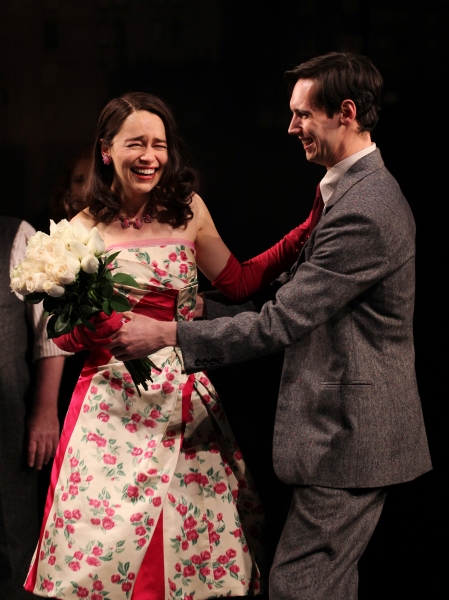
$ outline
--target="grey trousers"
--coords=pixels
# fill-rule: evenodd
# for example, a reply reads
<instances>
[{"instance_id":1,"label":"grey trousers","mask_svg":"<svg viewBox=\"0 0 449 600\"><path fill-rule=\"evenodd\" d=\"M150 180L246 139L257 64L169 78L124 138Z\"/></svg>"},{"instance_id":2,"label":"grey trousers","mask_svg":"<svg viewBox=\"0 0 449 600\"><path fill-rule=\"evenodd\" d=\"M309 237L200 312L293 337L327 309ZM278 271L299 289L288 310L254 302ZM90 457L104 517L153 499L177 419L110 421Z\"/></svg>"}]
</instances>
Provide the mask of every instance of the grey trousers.
<instances>
[{"instance_id":1,"label":"grey trousers","mask_svg":"<svg viewBox=\"0 0 449 600\"><path fill-rule=\"evenodd\" d=\"M354 489L341 489L312 486L299 486L294 488L293 496L288 517L276 551L269 582L269 600L356 600L358 595L358 576L357 565L372 535L380 517L387 493L386 488Z\"/></svg>"}]
</instances>

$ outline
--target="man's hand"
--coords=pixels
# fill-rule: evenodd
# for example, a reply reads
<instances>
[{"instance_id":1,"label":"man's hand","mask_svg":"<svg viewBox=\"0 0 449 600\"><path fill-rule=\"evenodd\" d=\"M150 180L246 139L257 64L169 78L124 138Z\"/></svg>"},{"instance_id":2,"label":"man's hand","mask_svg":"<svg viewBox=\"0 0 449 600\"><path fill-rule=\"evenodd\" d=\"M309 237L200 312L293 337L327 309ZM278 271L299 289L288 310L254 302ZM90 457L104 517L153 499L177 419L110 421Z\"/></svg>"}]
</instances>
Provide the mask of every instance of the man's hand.
<instances>
[{"instance_id":1,"label":"man's hand","mask_svg":"<svg viewBox=\"0 0 449 600\"><path fill-rule=\"evenodd\" d=\"M176 322L172 322L158 321L148 317L130 312L123 313L124 325L117 331L111 335L111 343L106 346L109 350L118 360L125 361L149 356L151 354L164 347L177 345L177 326Z\"/></svg>"},{"instance_id":2,"label":"man's hand","mask_svg":"<svg viewBox=\"0 0 449 600\"><path fill-rule=\"evenodd\" d=\"M57 406L59 389L64 363L64 356L43 357L36 361L36 371L35 394L33 407L27 422L27 432L28 436L27 447L27 458L28 466L40 470L54 456L58 442L60 433Z\"/></svg>"}]
</instances>

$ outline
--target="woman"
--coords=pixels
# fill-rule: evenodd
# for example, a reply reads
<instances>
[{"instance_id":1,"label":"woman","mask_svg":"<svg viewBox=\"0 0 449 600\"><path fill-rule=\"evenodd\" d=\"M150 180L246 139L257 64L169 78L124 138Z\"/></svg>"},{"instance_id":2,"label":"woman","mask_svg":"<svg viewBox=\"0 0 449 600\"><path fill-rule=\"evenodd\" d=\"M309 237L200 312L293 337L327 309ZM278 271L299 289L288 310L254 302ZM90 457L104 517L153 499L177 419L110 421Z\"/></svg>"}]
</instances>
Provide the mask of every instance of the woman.
<instances>
[{"instance_id":1,"label":"woman","mask_svg":"<svg viewBox=\"0 0 449 600\"><path fill-rule=\"evenodd\" d=\"M205 374L184 375L179 348L166 348L151 357L161 371L153 370L151 386L139 396L123 363L114 359L105 347L112 332L123 324L120 315L108 319L104 314L94 319L98 330L93 334L83 327L54 341L67 351L91 350L72 398L54 464L41 536L25 587L40 596L146 600L153 599L256 595L260 590L259 560L261 555L263 510L213 387ZM136 286L125 290L133 311L160 319L193 319L197 292L196 266L228 294L233 290L238 298L260 287L291 264L307 234L307 223L293 231L272 249L240 267L219 236L204 202L196 193L197 175L187 162L171 111L161 100L148 94L132 93L111 101L100 115L84 208L73 217L89 227L96 226L109 249L120 252L113 266L135 277Z\"/></svg>"}]
</instances>

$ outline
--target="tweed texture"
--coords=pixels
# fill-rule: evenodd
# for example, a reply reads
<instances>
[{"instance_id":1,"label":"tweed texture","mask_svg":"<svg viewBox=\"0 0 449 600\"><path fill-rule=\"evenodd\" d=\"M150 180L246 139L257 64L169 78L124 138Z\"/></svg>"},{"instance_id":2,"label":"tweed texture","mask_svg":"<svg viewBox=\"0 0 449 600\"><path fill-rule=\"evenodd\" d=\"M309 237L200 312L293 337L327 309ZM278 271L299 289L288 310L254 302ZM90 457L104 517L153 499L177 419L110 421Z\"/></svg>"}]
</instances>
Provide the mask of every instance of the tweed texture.
<instances>
[{"instance_id":1,"label":"tweed texture","mask_svg":"<svg viewBox=\"0 0 449 600\"><path fill-rule=\"evenodd\" d=\"M208 321L179 324L178 333L187 372L229 365L284 349L285 355L278 402L274 438L274 465L278 477L287 484L339 487L380 487L410 480L432 469L414 367L413 320L415 285L415 224L411 210L396 181L384 165L378 149L355 163L340 180L321 218L291 271L272 284L269 299L262 305L257 299L242 306L234 306L212 293L207 302Z\"/></svg>"}]
</instances>

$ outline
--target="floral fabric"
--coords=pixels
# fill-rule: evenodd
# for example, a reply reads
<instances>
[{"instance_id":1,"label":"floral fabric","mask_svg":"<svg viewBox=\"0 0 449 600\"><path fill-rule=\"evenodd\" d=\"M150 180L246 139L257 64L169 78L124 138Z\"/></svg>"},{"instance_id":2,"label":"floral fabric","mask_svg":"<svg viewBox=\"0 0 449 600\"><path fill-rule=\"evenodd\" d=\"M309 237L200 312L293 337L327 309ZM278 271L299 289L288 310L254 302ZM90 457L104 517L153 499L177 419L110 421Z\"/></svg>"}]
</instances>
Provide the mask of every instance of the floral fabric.
<instances>
[{"instance_id":1,"label":"floral fabric","mask_svg":"<svg viewBox=\"0 0 449 600\"><path fill-rule=\"evenodd\" d=\"M87 598L91 600L129 600L161 513L163 526L163 556L143 563L142 570L158 564L156 576L163 577L164 598L200 599L258 594L260 586L259 560L263 538L263 510L214 388L205 374L185 375L182 371L179 348L166 348L151 357L162 370L153 372L148 391L139 396L126 369L105 350L92 353L83 369L72 399L55 459L41 534L25 587L38 596L58 598ZM155 240L117 246L121 251L116 260L117 269L132 275L139 287L124 290L136 311L159 314L158 318L191 319L196 299L197 284L194 246L184 240L171 240L166 246Z\"/></svg>"}]
</instances>

